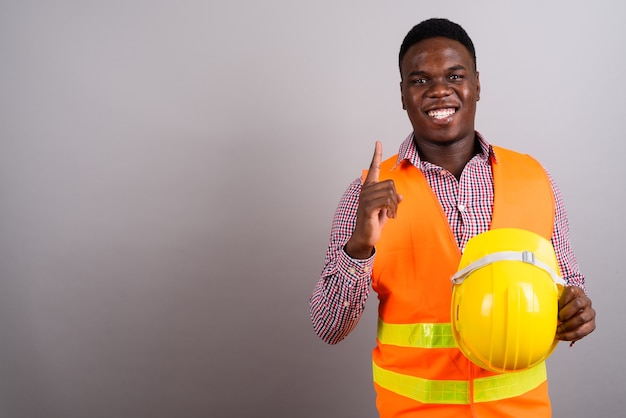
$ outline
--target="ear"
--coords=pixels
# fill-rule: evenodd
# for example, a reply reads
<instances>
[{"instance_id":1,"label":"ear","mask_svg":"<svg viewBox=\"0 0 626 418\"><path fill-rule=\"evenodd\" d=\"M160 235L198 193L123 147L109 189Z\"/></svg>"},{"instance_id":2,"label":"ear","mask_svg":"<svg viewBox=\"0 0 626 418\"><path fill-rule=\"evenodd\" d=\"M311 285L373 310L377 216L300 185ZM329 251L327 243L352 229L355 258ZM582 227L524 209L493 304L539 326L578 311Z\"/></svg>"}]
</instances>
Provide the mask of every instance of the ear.
<instances>
[{"instance_id":1,"label":"ear","mask_svg":"<svg viewBox=\"0 0 626 418\"><path fill-rule=\"evenodd\" d=\"M401 80L399 84L400 85L401 97L402 106L403 110L406 110L406 106L404 96L402 90L403 92L403 83Z\"/></svg>"},{"instance_id":2,"label":"ear","mask_svg":"<svg viewBox=\"0 0 626 418\"><path fill-rule=\"evenodd\" d=\"M479 101L480 99L480 88L479 73L480 72L476 71L476 90L477 88L476 95L476 101Z\"/></svg>"}]
</instances>

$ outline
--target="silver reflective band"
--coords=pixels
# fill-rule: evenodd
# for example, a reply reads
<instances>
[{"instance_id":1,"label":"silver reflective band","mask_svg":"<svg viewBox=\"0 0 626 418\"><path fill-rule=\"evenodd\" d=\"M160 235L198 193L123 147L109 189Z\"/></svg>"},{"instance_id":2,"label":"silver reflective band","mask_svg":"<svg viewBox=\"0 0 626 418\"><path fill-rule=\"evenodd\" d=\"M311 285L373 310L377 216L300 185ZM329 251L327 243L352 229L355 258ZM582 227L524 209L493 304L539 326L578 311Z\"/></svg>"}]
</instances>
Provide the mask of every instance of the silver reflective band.
<instances>
[{"instance_id":1,"label":"silver reflective band","mask_svg":"<svg viewBox=\"0 0 626 418\"><path fill-rule=\"evenodd\" d=\"M502 261L518 261L533 265L547 272L551 277L555 283L565 286L565 281L548 265L536 257L532 251L502 251L489 254L470 264L463 269L458 271L451 279L454 284L460 284L470 274L475 271L492 263Z\"/></svg>"}]
</instances>

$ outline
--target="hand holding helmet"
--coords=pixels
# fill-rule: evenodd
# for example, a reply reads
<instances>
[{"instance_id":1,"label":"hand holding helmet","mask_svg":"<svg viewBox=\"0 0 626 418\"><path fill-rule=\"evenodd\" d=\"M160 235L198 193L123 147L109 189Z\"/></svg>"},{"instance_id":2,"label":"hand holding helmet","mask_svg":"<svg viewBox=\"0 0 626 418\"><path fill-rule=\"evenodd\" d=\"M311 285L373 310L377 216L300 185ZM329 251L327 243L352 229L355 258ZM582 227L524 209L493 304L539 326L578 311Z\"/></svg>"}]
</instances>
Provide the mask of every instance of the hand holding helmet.
<instances>
[{"instance_id":1,"label":"hand holding helmet","mask_svg":"<svg viewBox=\"0 0 626 418\"><path fill-rule=\"evenodd\" d=\"M556 339L574 342L584 337L595 330L595 319L596 313L592 306L590 298L586 296L581 288L574 286L565 288L559 300L559 314L558 316L560 324L557 328Z\"/></svg>"}]
</instances>

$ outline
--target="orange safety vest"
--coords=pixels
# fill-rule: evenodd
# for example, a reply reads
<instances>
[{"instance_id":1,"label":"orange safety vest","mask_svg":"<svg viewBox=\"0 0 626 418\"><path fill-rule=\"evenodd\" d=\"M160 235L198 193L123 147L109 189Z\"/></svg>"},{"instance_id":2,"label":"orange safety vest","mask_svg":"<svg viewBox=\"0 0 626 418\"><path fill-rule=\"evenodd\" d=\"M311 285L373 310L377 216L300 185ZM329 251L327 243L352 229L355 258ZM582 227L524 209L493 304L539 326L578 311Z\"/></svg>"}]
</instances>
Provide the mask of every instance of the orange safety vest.
<instances>
[{"instance_id":1,"label":"orange safety vest","mask_svg":"<svg viewBox=\"0 0 626 418\"><path fill-rule=\"evenodd\" d=\"M379 298L379 317L377 345L373 352L373 375L377 398L377 407L382 418L411 417L511 417L530 416L534 418L551 417L551 409L548 393L545 363L521 372L498 374L481 369L466 358L457 347L450 327L451 277L458 268L461 252L441 206L422 172L405 159L396 167L397 155L382 163L379 179L393 178L397 190L404 198L396 218L388 220L376 248L372 285ZM491 160L494 182L494 204L491 229L506 227L528 229L550 240L554 221L554 196L549 178L539 163L529 156L494 146L495 158Z\"/></svg>"}]
</instances>

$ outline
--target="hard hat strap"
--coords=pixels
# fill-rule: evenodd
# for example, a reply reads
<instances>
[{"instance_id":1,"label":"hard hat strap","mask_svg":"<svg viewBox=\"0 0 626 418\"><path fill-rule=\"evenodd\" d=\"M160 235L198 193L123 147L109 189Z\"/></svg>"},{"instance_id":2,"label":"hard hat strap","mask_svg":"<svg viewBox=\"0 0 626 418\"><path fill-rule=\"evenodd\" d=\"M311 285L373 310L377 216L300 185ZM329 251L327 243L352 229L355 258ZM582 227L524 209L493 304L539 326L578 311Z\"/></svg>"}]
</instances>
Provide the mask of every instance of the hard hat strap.
<instances>
[{"instance_id":1,"label":"hard hat strap","mask_svg":"<svg viewBox=\"0 0 626 418\"><path fill-rule=\"evenodd\" d=\"M547 264L537 258L533 252L529 251L502 251L486 255L459 271L451 278L453 284L461 284L465 278L475 271L488 265L495 262L506 261L518 261L531 264L545 271L549 274L556 284L565 285L565 281Z\"/></svg>"}]
</instances>

